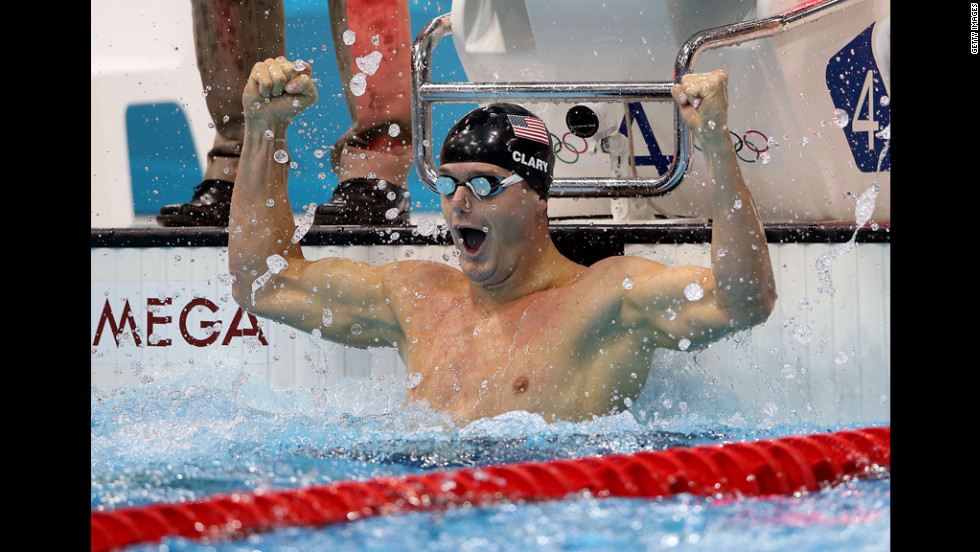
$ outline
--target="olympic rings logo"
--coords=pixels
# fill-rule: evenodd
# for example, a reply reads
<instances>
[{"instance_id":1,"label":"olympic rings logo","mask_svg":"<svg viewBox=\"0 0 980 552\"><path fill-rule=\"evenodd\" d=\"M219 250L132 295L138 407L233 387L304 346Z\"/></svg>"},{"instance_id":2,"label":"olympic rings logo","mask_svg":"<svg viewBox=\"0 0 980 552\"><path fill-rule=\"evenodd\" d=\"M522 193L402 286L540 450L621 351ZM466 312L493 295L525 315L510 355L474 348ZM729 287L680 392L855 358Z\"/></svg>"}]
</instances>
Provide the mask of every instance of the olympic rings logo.
<instances>
[{"instance_id":1,"label":"olympic rings logo","mask_svg":"<svg viewBox=\"0 0 980 552\"><path fill-rule=\"evenodd\" d=\"M734 146L736 155L740 160L746 163L754 163L760 160L770 148L769 138L759 130L750 129L740 136L735 131L730 131L735 140ZM574 164L579 160L580 156L588 151L588 143L585 138L577 137L582 144L579 150L567 139L573 134L569 130L560 139L555 133L550 133L554 140L553 150L558 160L567 164ZM750 135L756 135L763 146L759 147L750 139ZM748 150L745 158L742 154L743 150ZM693 144L696 150L701 151L697 144Z\"/></svg>"},{"instance_id":2,"label":"olympic rings logo","mask_svg":"<svg viewBox=\"0 0 980 552\"><path fill-rule=\"evenodd\" d=\"M573 133L570 131L564 134L560 140L554 133L549 133L555 140L555 145L553 146L553 150L558 160L568 164L575 164L579 159L580 155L588 151L588 143L585 138L577 137L582 141L582 145L581 149L577 149L566 139ZM574 155L574 159L569 160L562 157L562 154L566 149Z\"/></svg>"},{"instance_id":3,"label":"olympic rings logo","mask_svg":"<svg viewBox=\"0 0 980 552\"><path fill-rule=\"evenodd\" d=\"M735 137L735 145L734 145L736 156L742 161L746 163L753 163L762 158L762 154L770 149L769 138L758 130L750 129L744 133L741 137L733 131L729 132ZM755 146L749 139L750 134L755 134L760 137L765 146L760 149ZM754 159L747 159L740 154L742 149L746 149L755 154ZM695 149L701 150L695 143Z\"/></svg>"}]
</instances>

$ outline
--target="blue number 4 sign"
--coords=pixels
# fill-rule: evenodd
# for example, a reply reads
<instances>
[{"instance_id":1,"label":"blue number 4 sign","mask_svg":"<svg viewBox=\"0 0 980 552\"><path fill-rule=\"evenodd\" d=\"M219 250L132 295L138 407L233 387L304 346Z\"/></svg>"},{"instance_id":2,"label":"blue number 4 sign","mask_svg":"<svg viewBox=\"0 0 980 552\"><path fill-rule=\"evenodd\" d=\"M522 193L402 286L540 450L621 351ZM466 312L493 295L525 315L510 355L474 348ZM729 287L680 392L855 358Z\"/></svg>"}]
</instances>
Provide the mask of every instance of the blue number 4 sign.
<instances>
[{"instance_id":1,"label":"blue number 4 sign","mask_svg":"<svg viewBox=\"0 0 980 552\"><path fill-rule=\"evenodd\" d=\"M872 49L872 32L875 25L871 25L829 59L826 71L826 79L829 92L835 107L848 114L849 122L842 129L846 137L857 167L863 172L873 172L879 170L879 158L886 145L887 135L880 134L890 123L890 103L884 83ZM880 171L890 170L890 149L881 161Z\"/></svg>"}]
</instances>

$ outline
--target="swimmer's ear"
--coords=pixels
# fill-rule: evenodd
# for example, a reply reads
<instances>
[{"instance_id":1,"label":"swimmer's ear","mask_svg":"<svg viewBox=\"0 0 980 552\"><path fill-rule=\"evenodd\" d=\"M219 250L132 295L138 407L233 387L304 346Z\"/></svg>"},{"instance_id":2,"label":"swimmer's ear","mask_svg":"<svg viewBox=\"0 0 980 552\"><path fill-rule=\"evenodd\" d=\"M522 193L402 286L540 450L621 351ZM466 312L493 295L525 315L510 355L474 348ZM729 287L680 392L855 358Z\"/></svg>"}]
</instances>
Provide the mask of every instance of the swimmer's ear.
<instances>
[{"instance_id":1,"label":"swimmer's ear","mask_svg":"<svg viewBox=\"0 0 980 552\"><path fill-rule=\"evenodd\" d=\"M536 210L538 213L547 214L548 206L547 199L539 196L536 206Z\"/></svg>"}]
</instances>

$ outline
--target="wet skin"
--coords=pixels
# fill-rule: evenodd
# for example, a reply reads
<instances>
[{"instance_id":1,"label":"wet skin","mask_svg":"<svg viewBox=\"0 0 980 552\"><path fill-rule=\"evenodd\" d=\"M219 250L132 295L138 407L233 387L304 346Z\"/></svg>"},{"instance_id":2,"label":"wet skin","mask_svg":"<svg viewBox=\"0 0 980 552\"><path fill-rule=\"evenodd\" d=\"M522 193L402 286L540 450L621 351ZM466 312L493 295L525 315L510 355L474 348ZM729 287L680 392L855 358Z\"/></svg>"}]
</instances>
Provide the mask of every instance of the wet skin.
<instances>
[{"instance_id":1,"label":"wet skin","mask_svg":"<svg viewBox=\"0 0 980 552\"><path fill-rule=\"evenodd\" d=\"M317 99L308 68L300 73L282 58L257 65L242 97L246 112L246 135L240 172L234 191L229 238L229 269L235 277L234 298L251 312L352 347L396 346L414 384L407 392L407 401L423 401L463 422L519 409L539 414L548 420L580 420L621 410L642 391L657 347L694 350L767 319L775 299L772 272L760 219L738 169L725 124L725 74L693 75L674 95L706 153L709 182L721 182L705 191L713 197L713 267L684 266L670 267L638 257L610 257L586 268L560 255L548 232L547 202L521 181L491 198L479 199L464 185L442 200L442 211L458 250L460 269L436 262L406 261L377 266L341 258L305 259L300 245L290 242L295 226L287 191L287 165L273 162L273 153L284 146L289 121ZM438 171L462 181L479 174L509 176L508 170L479 162L442 165ZM269 269L268 258L280 255L287 265L253 293L252 283ZM683 289L694 282L703 289L703 299L687 300Z\"/></svg>"}]
</instances>

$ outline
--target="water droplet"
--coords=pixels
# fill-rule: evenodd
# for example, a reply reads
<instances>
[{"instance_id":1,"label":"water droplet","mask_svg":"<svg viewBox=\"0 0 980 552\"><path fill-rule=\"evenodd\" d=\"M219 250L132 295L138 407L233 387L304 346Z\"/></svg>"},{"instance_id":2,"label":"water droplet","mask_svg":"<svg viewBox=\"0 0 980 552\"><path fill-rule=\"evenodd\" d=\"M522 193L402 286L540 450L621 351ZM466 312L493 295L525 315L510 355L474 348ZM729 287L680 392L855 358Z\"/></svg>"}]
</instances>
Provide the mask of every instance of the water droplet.
<instances>
[{"instance_id":1,"label":"water droplet","mask_svg":"<svg viewBox=\"0 0 980 552\"><path fill-rule=\"evenodd\" d=\"M400 212L398 208L392 208L388 210L387 210L385 214L385 218L388 220L394 220L398 217Z\"/></svg>"},{"instance_id":2,"label":"water droplet","mask_svg":"<svg viewBox=\"0 0 980 552\"><path fill-rule=\"evenodd\" d=\"M284 164L288 162L289 157L287 152L282 149L278 149L274 154L274 160L280 164Z\"/></svg>"},{"instance_id":3,"label":"water droplet","mask_svg":"<svg viewBox=\"0 0 980 552\"><path fill-rule=\"evenodd\" d=\"M275 254L270 256L266 259L266 263L269 269L266 273L262 274L253 281L251 287L251 299L253 306L255 303L255 298L257 290L264 286L273 275L278 273L288 266L288 262L281 255Z\"/></svg>"},{"instance_id":4,"label":"water droplet","mask_svg":"<svg viewBox=\"0 0 980 552\"><path fill-rule=\"evenodd\" d=\"M331 326L333 322L332 314L332 310L328 308L324 308L322 316L322 322L325 327Z\"/></svg>"},{"instance_id":5,"label":"water droplet","mask_svg":"<svg viewBox=\"0 0 980 552\"><path fill-rule=\"evenodd\" d=\"M883 106L886 106L890 104L890 97L886 95L882 95L879 100L879 104Z\"/></svg>"},{"instance_id":6,"label":"water droplet","mask_svg":"<svg viewBox=\"0 0 980 552\"><path fill-rule=\"evenodd\" d=\"M833 124L840 128L844 128L849 122L849 117L848 113L840 109L836 109L833 111L832 120Z\"/></svg>"},{"instance_id":7,"label":"water droplet","mask_svg":"<svg viewBox=\"0 0 980 552\"><path fill-rule=\"evenodd\" d=\"M877 195L878 189L877 185L873 185L860 195L858 198L855 210L855 221L859 227L864 225L870 219L875 207L875 203Z\"/></svg>"},{"instance_id":8,"label":"water droplet","mask_svg":"<svg viewBox=\"0 0 980 552\"><path fill-rule=\"evenodd\" d=\"M266 203L267 207L271 207L275 205L275 201L273 198L269 198Z\"/></svg>"},{"instance_id":9,"label":"water droplet","mask_svg":"<svg viewBox=\"0 0 980 552\"><path fill-rule=\"evenodd\" d=\"M388 134L392 137L397 137L400 133L400 127L397 123L392 123L389 127Z\"/></svg>"},{"instance_id":10,"label":"water droplet","mask_svg":"<svg viewBox=\"0 0 980 552\"><path fill-rule=\"evenodd\" d=\"M710 129L715 129L716 125L715 121L711 120L709 120L707 124Z\"/></svg>"},{"instance_id":11,"label":"water droplet","mask_svg":"<svg viewBox=\"0 0 980 552\"><path fill-rule=\"evenodd\" d=\"M368 54L368 55L356 58L355 62L358 68L365 74L373 76L377 71L383 58L382 53L375 51Z\"/></svg>"},{"instance_id":12,"label":"water droplet","mask_svg":"<svg viewBox=\"0 0 980 552\"><path fill-rule=\"evenodd\" d=\"M415 372L411 372L406 376L405 380L405 384L407 389L413 389L419 385L422 381L423 377L421 373Z\"/></svg>"},{"instance_id":13,"label":"water droplet","mask_svg":"<svg viewBox=\"0 0 980 552\"><path fill-rule=\"evenodd\" d=\"M737 199L734 201L733 208L734 210L738 210L742 208L743 203L742 203L741 199Z\"/></svg>"},{"instance_id":14,"label":"water droplet","mask_svg":"<svg viewBox=\"0 0 980 552\"><path fill-rule=\"evenodd\" d=\"M270 271L274 274L278 274L282 270L288 267L288 263L285 258L277 254L275 254L270 256L265 260Z\"/></svg>"},{"instance_id":15,"label":"water droplet","mask_svg":"<svg viewBox=\"0 0 980 552\"><path fill-rule=\"evenodd\" d=\"M672 309L668 307L665 311L663 317L666 320L670 321L675 319L677 315L677 313Z\"/></svg>"},{"instance_id":16,"label":"water droplet","mask_svg":"<svg viewBox=\"0 0 980 552\"><path fill-rule=\"evenodd\" d=\"M362 333L363 329L361 325L357 324L353 324L350 329L351 333L354 335L359 335Z\"/></svg>"},{"instance_id":17,"label":"water droplet","mask_svg":"<svg viewBox=\"0 0 980 552\"><path fill-rule=\"evenodd\" d=\"M633 402L630 398L626 397L623 401L626 408L630 408L632 406Z\"/></svg>"},{"instance_id":18,"label":"water droplet","mask_svg":"<svg viewBox=\"0 0 980 552\"><path fill-rule=\"evenodd\" d=\"M435 219L427 217L424 217L418 220L417 227L418 231L420 235L425 236L434 235L437 231L437 223Z\"/></svg>"},{"instance_id":19,"label":"water droplet","mask_svg":"<svg viewBox=\"0 0 980 552\"><path fill-rule=\"evenodd\" d=\"M268 140L272 140L276 137L275 136L274 132L270 129L266 129L263 134L264 134L264 137Z\"/></svg>"},{"instance_id":20,"label":"water droplet","mask_svg":"<svg viewBox=\"0 0 980 552\"><path fill-rule=\"evenodd\" d=\"M315 149L313 153L314 157L319 159L324 157L324 156L326 152L324 150L320 149Z\"/></svg>"},{"instance_id":21,"label":"water droplet","mask_svg":"<svg viewBox=\"0 0 980 552\"><path fill-rule=\"evenodd\" d=\"M813 336L813 332L811 328L803 324L799 324L793 327L793 335L795 339L799 342L803 344L809 344Z\"/></svg>"},{"instance_id":22,"label":"water droplet","mask_svg":"<svg viewBox=\"0 0 980 552\"><path fill-rule=\"evenodd\" d=\"M767 164L771 161L771 157L769 153L767 152L761 152L760 155L760 160L763 165Z\"/></svg>"},{"instance_id":23,"label":"water droplet","mask_svg":"<svg viewBox=\"0 0 980 552\"><path fill-rule=\"evenodd\" d=\"M801 147L802 146L806 146L809 142L809 140L807 137L803 137L800 142Z\"/></svg>"},{"instance_id":24,"label":"water droplet","mask_svg":"<svg viewBox=\"0 0 980 552\"><path fill-rule=\"evenodd\" d=\"M363 73L359 73L354 75L350 81L350 85L351 93L355 96L360 96L364 94L366 90L367 85L366 80L366 75Z\"/></svg>"},{"instance_id":25,"label":"water droplet","mask_svg":"<svg viewBox=\"0 0 980 552\"><path fill-rule=\"evenodd\" d=\"M629 278L627 276L627 278L623 280L622 285L623 288L627 290L631 290L633 287L633 281Z\"/></svg>"},{"instance_id":26,"label":"water droplet","mask_svg":"<svg viewBox=\"0 0 980 552\"><path fill-rule=\"evenodd\" d=\"M397 196L397 194L393 191L389 191L386 195L387 199L391 201L394 201Z\"/></svg>"},{"instance_id":27,"label":"water droplet","mask_svg":"<svg viewBox=\"0 0 980 552\"><path fill-rule=\"evenodd\" d=\"M304 70L307 66L306 62L305 61L301 59L297 59L293 64L294 69L298 72L300 72Z\"/></svg>"},{"instance_id":28,"label":"water droplet","mask_svg":"<svg viewBox=\"0 0 980 552\"><path fill-rule=\"evenodd\" d=\"M679 340L678 345L679 350L685 351L690 347L691 343L691 341L685 338L683 338Z\"/></svg>"},{"instance_id":29,"label":"water droplet","mask_svg":"<svg viewBox=\"0 0 980 552\"><path fill-rule=\"evenodd\" d=\"M695 301L700 299L703 297L704 293L703 289L698 283L694 282L686 286L684 290L684 294L687 299L691 301Z\"/></svg>"},{"instance_id":30,"label":"water droplet","mask_svg":"<svg viewBox=\"0 0 980 552\"><path fill-rule=\"evenodd\" d=\"M838 365L841 365L847 362L848 358L847 354L843 352L838 352L834 359L834 363Z\"/></svg>"},{"instance_id":31,"label":"water droplet","mask_svg":"<svg viewBox=\"0 0 980 552\"><path fill-rule=\"evenodd\" d=\"M355 42L356 38L356 33L351 30L346 30L343 34L343 41L345 45L350 46Z\"/></svg>"}]
</instances>

